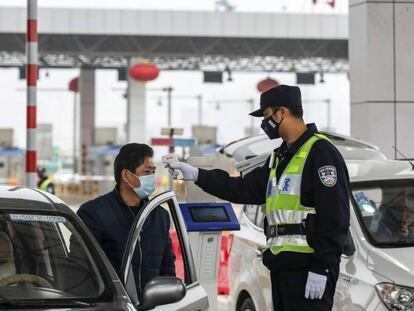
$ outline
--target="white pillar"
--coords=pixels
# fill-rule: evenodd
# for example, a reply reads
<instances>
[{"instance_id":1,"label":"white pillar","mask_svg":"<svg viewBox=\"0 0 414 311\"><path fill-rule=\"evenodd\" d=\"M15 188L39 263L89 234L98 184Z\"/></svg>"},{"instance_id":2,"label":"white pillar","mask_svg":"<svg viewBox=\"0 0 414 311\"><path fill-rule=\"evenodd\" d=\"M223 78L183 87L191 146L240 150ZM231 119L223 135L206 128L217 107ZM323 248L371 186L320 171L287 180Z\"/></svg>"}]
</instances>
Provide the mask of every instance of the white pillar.
<instances>
[{"instance_id":1,"label":"white pillar","mask_svg":"<svg viewBox=\"0 0 414 311\"><path fill-rule=\"evenodd\" d=\"M81 174L86 174L88 171L86 164L87 155L89 147L94 145L95 112L95 71L92 69L81 69L80 74L79 80L80 100L80 136L81 164L80 166L81 170Z\"/></svg>"},{"instance_id":2,"label":"white pillar","mask_svg":"<svg viewBox=\"0 0 414 311\"><path fill-rule=\"evenodd\" d=\"M128 104L127 113L127 127L126 125L127 133L127 142L130 143L134 142L137 143L148 143L148 139L146 136L146 86L144 83L138 82L134 80L128 75L128 79L127 106ZM138 63L138 59L131 59L130 66Z\"/></svg>"},{"instance_id":3,"label":"white pillar","mask_svg":"<svg viewBox=\"0 0 414 311\"><path fill-rule=\"evenodd\" d=\"M392 146L396 145L403 154L410 158L414 158L414 140L412 136L414 129L414 89L412 82L414 71L414 22L414 0L403 1L383 0L350 0L349 19L349 49L351 88L351 129L352 135L368 141L378 145L389 158L402 158L397 155Z\"/></svg>"}]
</instances>

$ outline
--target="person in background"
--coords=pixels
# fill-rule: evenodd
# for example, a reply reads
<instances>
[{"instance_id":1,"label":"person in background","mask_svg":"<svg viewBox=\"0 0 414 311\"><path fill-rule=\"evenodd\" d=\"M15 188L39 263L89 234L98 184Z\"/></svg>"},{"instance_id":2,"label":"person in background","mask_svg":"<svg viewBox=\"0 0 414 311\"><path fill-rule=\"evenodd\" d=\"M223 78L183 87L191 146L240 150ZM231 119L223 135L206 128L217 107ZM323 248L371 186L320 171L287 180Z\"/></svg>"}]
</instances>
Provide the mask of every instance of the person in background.
<instances>
[{"instance_id":1,"label":"person in background","mask_svg":"<svg viewBox=\"0 0 414 311\"><path fill-rule=\"evenodd\" d=\"M47 175L46 170L46 169L42 167L38 167L37 170L38 181L37 186L40 190L48 192L52 194L55 194L55 186L52 179Z\"/></svg>"}]
</instances>

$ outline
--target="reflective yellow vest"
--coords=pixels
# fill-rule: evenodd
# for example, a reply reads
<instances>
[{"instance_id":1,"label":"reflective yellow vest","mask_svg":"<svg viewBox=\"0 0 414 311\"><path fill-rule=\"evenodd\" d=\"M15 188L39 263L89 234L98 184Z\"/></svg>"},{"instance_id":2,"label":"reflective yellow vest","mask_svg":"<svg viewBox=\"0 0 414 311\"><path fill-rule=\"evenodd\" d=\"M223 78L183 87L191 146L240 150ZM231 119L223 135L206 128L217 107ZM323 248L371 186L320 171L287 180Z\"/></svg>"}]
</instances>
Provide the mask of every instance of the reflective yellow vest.
<instances>
[{"instance_id":1,"label":"reflective yellow vest","mask_svg":"<svg viewBox=\"0 0 414 311\"><path fill-rule=\"evenodd\" d=\"M48 192L48 188L51 183L53 182L51 178L48 177L48 178L43 181L40 185L39 188L40 190Z\"/></svg>"},{"instance_id":2,"label":"reflective yellow vest","mask_svg":"<svg viewBox=\"0 0 414 311\"><path fill-rule=\"evenodd\" d=\"M306 207L301 205L301 181L304 167L309 153L314 143L321 139L330 140L321 134L315 134L305 142L292 158L283 172L277 183L276 171L280 160L276 157L276 163L270 172L267 190L266 201L266 214L269 225L290 224L299 224L311 213L315 213L315 207ZM313 253L314 251L308 244L304 235L284 235L268 239L268 246L274 255L284 251L306 253Z\"/></svg>"}]
</instances>

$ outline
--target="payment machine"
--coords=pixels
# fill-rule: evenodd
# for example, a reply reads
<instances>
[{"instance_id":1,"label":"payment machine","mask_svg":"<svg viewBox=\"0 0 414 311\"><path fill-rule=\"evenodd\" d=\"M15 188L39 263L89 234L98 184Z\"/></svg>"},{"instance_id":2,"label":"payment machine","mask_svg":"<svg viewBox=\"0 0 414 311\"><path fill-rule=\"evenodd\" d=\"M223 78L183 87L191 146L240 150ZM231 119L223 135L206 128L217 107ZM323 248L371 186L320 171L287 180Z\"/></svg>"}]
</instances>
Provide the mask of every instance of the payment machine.
<instances>
[{"instance_id":1,"label":"payment machine","mask_svg":"<svg viewBox=\"0 0 414 311\"><path fill-rule=\"evenodd\" d=\"M240 230L240 226L231 204L223 201L223 203L181 203L180 208L185 221L193 254L195 259L197 274L201 284L207 292L209 297L210 310L213 311L217 310L217 283L219 264L221 249L221 233L224 231L236 231Z\"/></svg>"}]
</instances>

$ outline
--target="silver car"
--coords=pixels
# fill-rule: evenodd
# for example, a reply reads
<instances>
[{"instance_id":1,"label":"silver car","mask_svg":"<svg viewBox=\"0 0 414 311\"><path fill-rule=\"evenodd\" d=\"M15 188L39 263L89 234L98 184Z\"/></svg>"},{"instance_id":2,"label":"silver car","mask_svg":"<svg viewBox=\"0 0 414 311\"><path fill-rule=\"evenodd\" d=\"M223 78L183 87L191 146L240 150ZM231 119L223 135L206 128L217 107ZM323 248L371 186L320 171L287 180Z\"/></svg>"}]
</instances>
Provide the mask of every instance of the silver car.
<instances>
[{"instance_id":1,"label":"silver car","mask_svg":"<svg viewBox=\"0 0 414 311\"><path fill-rule=\"evenodd\" d=\"M381 155L374 160L346 160L351 180L351 233L342 257L340 273L335 296L334 310L414 310L414 170L407 162L384 160ZM264 206L245 205L241 219L241 231L235 232L229 260L229 270L230 290L229 303L231 311L262 311L273 310L269 270L262 264L262 252L266 246L266 240L263 230L265 213ZM258 165L262 165L264 160L253 158L238 165L248 172Z\"/></svg>"},{"instance_id":2,"label":"silver car","mask_svg":"<svg viewBox=\"0 0 414 311\"><path fill-rule=\"evenodd\" d=\"M272 150L280 146L282 142L281 138L270 141L266 134L259 135L253 136L234 141L219 149L219 153L229 158L233 158L236 163L239 163L259 156L262 158L267 158ZM378 147L364 141L344 135L328 132L320 132L329 138L342 154L344 158L357 160L370 159L386 159L385 155L381 153Z\"/></svg>"},{"instance_id":3,"label":"silver car","mask_svg":"<svg viewBox=\"0 0 414 311\"><path fill-rule=\"evenodd\" d=\"M47 193L28 188L0 186L0 309L40 309L125 310L208 310L208 299L205 291L198 282L184 222L177 201L173 192L168 192L158 195L147 204L136 218L131 230L124 256L121 272L121 278L116 274L105 254L83 223L72 210L56 197ZM140 252L140 233L149 214L156 206L163 206L169 211L179 242L180 252L183 258L183 280L175 277L156 277L145 286L142 296L138 299L131 266L132 254Z\"/></svg>"}]
</instances>

